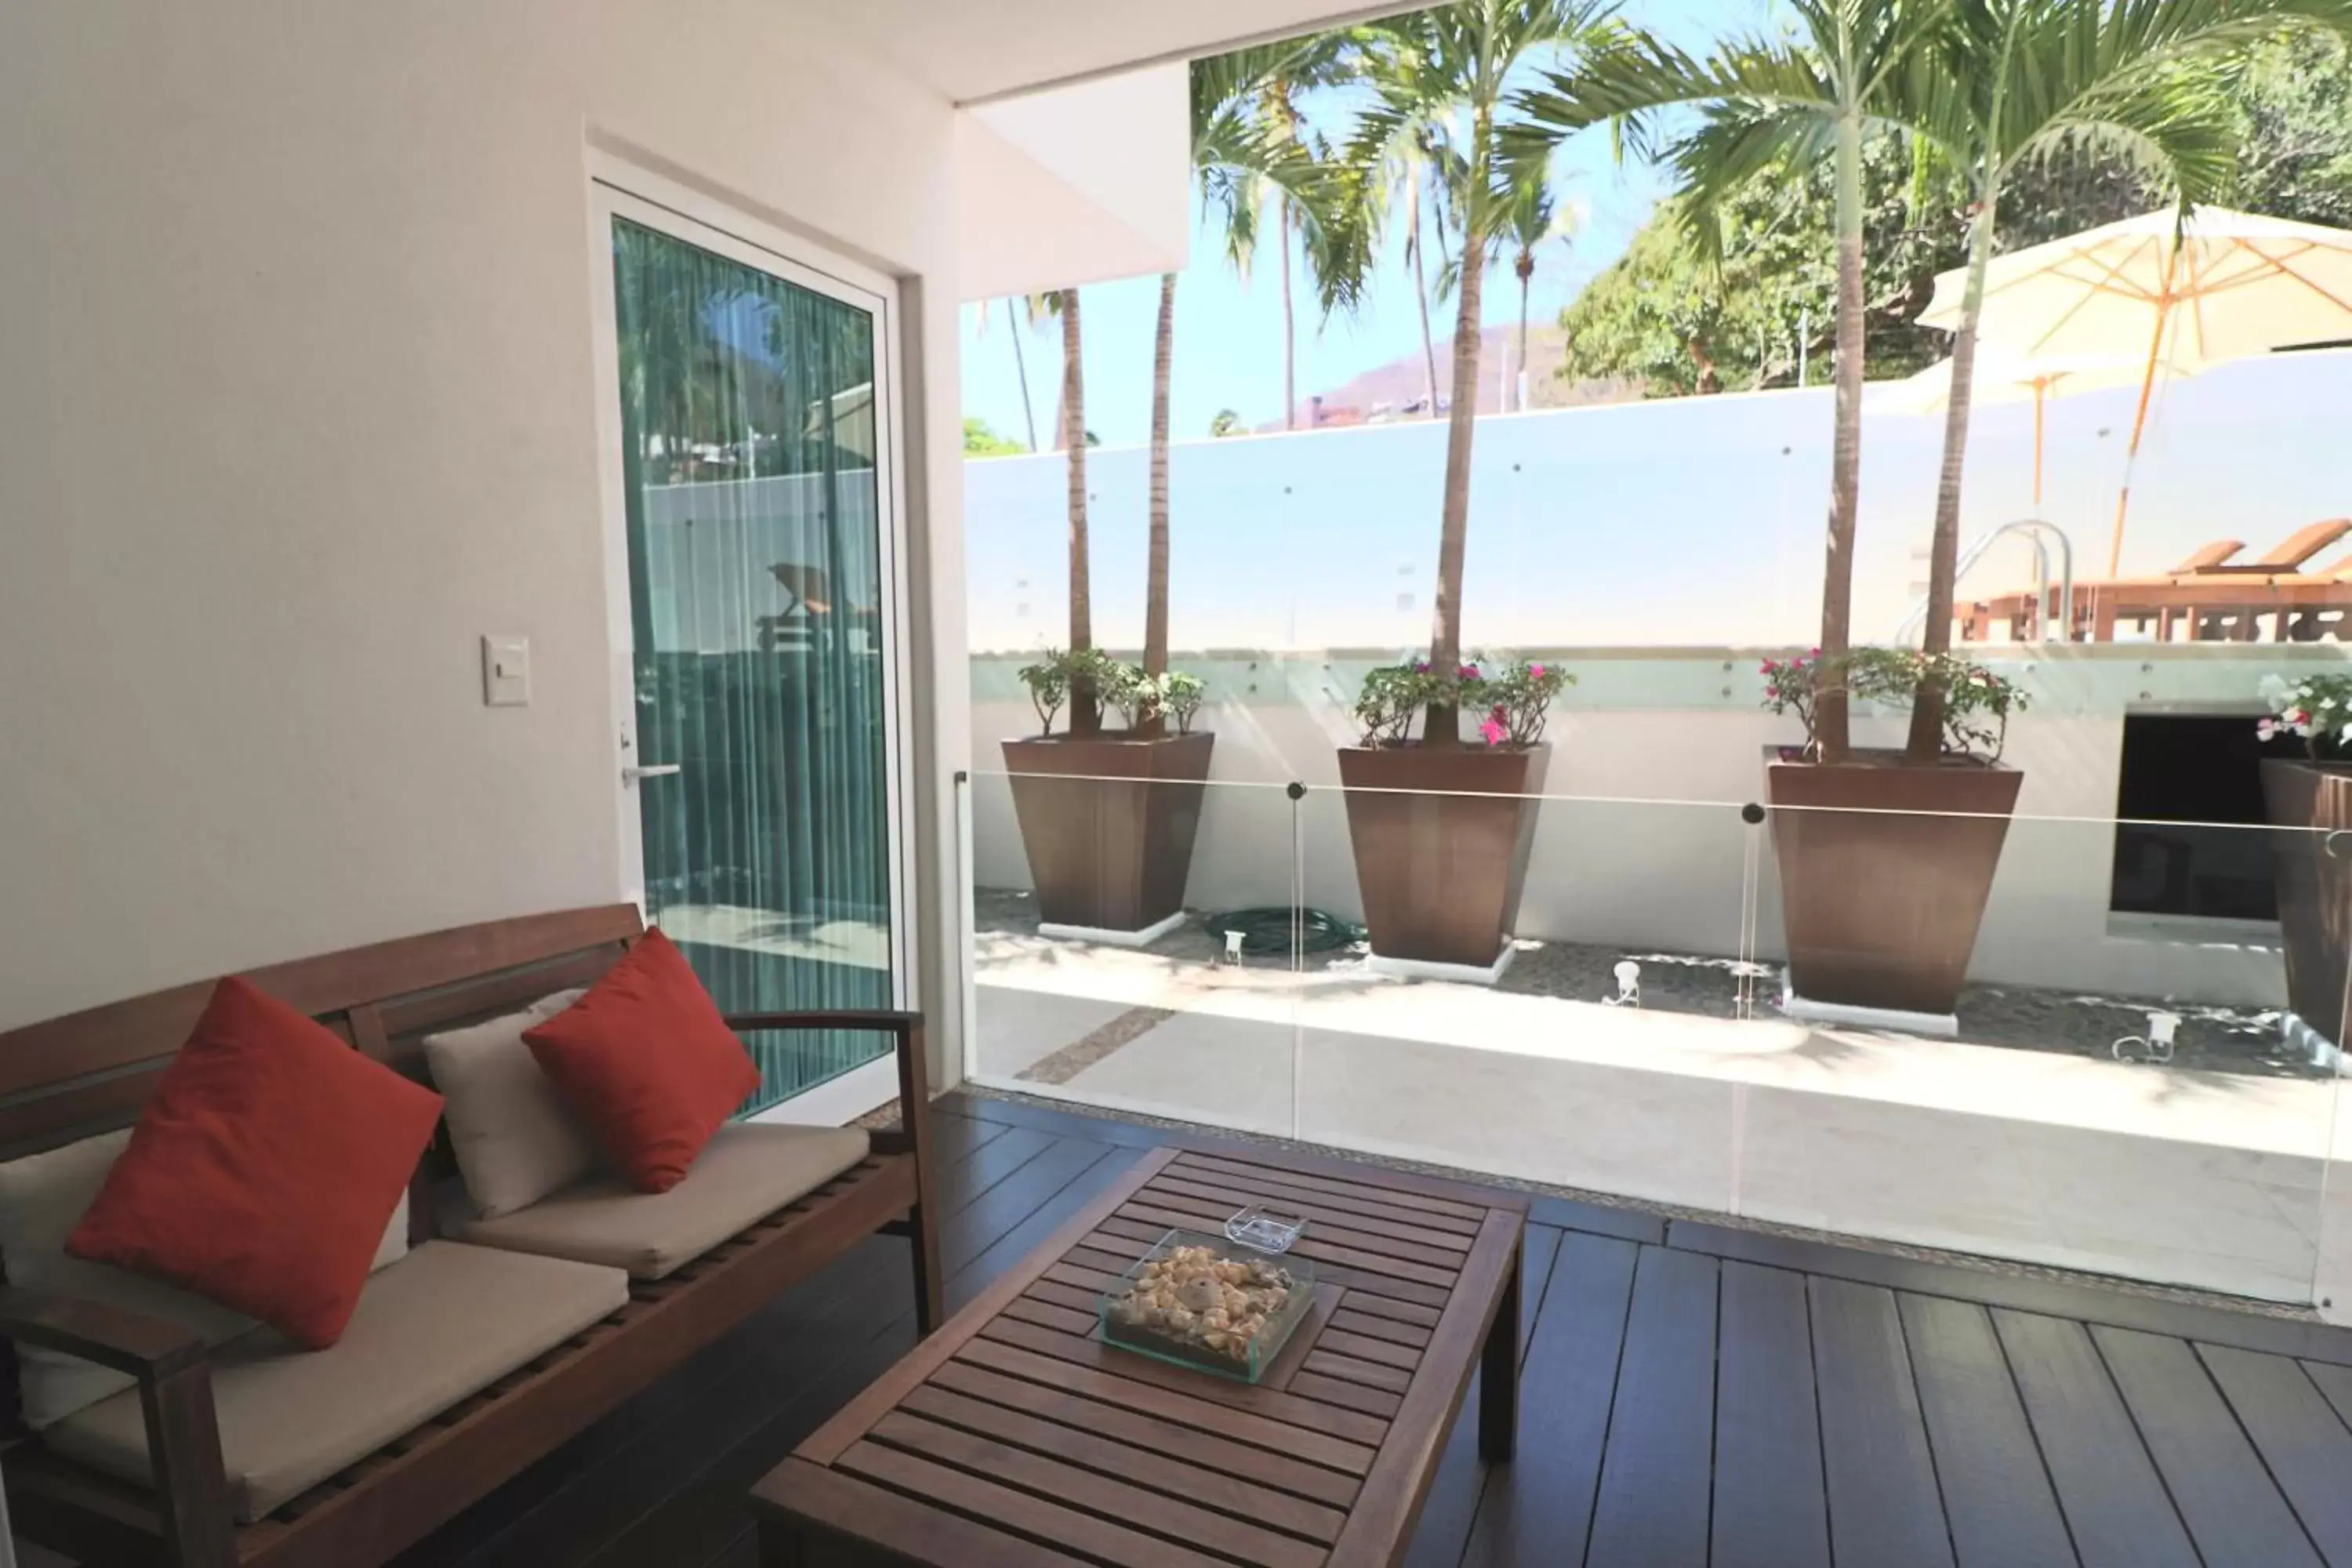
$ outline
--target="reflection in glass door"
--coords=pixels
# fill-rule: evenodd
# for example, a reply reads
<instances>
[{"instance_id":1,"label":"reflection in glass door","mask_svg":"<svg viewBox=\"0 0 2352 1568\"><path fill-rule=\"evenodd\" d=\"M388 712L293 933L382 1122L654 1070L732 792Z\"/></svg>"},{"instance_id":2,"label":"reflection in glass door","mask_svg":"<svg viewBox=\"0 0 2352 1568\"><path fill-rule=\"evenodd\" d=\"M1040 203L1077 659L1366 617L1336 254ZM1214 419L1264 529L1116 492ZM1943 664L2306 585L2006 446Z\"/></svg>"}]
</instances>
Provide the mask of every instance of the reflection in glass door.
<instances>
[{"instance_id":1,"label":"reflection in glass door","mask_svg":"<svg viewBox=\"0 0 2352 1568\"><path fill-rule=\"evenodd\" d=\"M815 278L725 235L694 244L617 210L610 219L629 594L634 763L647 917L681 945L725 1011L895 1005L898 963L887 489L877 382L881 300ZM752 1041L763 1072L760 1104L785 1099L875 1058L887 1046L873 1036L775 1034Z\"/></svg>"}]
</instances>

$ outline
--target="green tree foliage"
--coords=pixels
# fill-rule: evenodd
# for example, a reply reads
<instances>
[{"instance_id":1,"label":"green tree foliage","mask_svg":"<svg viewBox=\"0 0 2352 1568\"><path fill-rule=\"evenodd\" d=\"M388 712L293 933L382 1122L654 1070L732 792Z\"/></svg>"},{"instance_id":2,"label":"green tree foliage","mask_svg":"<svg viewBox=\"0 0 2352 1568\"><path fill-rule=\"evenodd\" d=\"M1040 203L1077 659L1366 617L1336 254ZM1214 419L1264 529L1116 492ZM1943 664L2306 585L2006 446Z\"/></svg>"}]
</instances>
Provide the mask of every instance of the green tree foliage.
<instances>
[{"instance_id":1,"label":"green tree foliage","mask_svg":"<svg viewBox=\"0 0 2352 1568\"><path fill-rule=\"evenodd\" d=\"M1810 323L1809 377L1818 386L1829 376L1834 270L1834 195L1826 164L1801 173L1778 165L1747 179L1717 209L1723 222L1723 261L1711 265L1674 203L1663 205L1620 260L1600 274L1559 318L1569 338L1564 378L1622 376L1643 384L1653 397L1795 385L1802 327ZM2352 227L2352 60L2341 41L2307 34L2273 39L2250 51L2231 78L2242 127L2236 206L2302 221ZM1948 353L1948 335L1912 324L1929 299L1934 276L1966 261L1967 203L1948 173L1918 169L1901 138L1876 136L1865 149L1867 374L1874 379L1908 375ZM2115 159L2064 157L2017 169L2001 196L1997 248L2028 246L2157 208L2170 198L2133 165Z\"/></svg>"},{"instance_id":2,"label":"green tree foliage","mask_svg":"<svg viewBox=\"0 0 2352 1568\"><path fill-rule=\"evenodd\" d=\"M1800 170L1779 164L1742 182L1716 209L1722 234L1722 260L1712 262L1676 205L1670 202L1638 233L1625 256L1598 275L1560 316L1568 338L1564 378L1622 376L1643 383L1654 397L1794 384L1801 357L1813 384L1825 384L1831 373L1835 279L1833 169L1819 159ZM1917 192L1912 162L1895 137L1881 135L1866 144L1864 156L1865 295L1868 306L1867 373L1874 377L1906 374L1941 357L1943 335L1908 324L1929 299L1936 272L1959 264L1965 254L1965 216L1953 181L1937 176Z\"/></svg>"},{"instance_id":3,"label":"green tree foliage","mask_svg":"<svg viewBox=\"0 0 2352 1568\"><path fill-rule=\"evenodd\" d=\"M983 417L966 416L963 421L963 449L966 455L985 457L1025 454L1029 449L1017 440L997 434Z\"/></svg>"}]
</instances>

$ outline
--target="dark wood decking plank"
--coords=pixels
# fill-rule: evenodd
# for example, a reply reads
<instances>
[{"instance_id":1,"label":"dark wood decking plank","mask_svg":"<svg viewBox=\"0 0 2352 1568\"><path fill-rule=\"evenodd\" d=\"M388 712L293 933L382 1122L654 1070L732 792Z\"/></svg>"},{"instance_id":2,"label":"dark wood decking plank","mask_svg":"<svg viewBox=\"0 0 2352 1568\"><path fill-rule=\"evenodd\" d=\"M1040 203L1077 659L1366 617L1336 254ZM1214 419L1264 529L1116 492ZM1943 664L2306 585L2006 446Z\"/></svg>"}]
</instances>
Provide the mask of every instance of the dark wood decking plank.
<instances>
[{"instance_id":1,"label":"dark wood decking plank","mask_svg":"<svg viewBox=\"0 0 2352 1568\"><path fill-rule=\"evenodd\" d=\"M1664 1245L1666 1238L1667 1222L1661 1216L1638 1211L1536 1193L1529 1197L1529 1222L1564 1230L1614 1237L1646 1245Z\"/></svg>"},{"instance_id":2,"label":"dark wood decking plank","mask_svg":"<svg viewBox=\"0 0 2352 1568\"><path fill-rule=\"evenodd\" d=\"M2299 1363L2293 1360L2226 1347L2198 1346L2200 1357L2324 1559L2338 1568L2352 1566L2352 1436Z\"/></svg>"},{"instance_id":3,"label":"dark wood decking plank","mask_svg":"<svg viewBox=\"0 0 2352 1568\"><path fill-rule=\"evenodd\" d=\"M1524 1563L1581 1563L1588 1541L1639 1248L1631 1242L1571 1233L1562 1237L1541 1311L1521 1363L1524 1384L1517 1455L1513 1465L1489 1469L1462 1562L1478 1568L1507 1568Z\"/></svg>"},{"instance_id":4,"label":"dark wood decking plank","mask_svg":"<svg viewBox=\"0 0 2352 1568\"><path fill-rule=\"evenodd\" d=\"M986 1192L1062 1140L1045 1132L1033 1130L1005 1128L999 1137L980 1141L967 1156L935 1166L941 1221L967 1206Z\"/></svg>"},{"instance_id":5,"label":"dark wood decking plank","mask_svg":"<svg viewBox=\"0 0 2352 1568\"><path fill-rule=\"evenodd\" d=\"M2077 1321L1994 1309L1994 1323L2084 1568L2194 1568L2199 1561L2168 1493L2084 1327Z\"/></svg>"},{"instance_id":6,"label":"dark wood decking plank","mask_svg":"<svg viewBox=\"0 0 2352 1568\"><path fill-rule=\"evenodd\" d=\"M900 1405L904 1411L1159 1491L1169 1496L1308 1540L1329 1542L1344 1522L1344 1512L1243 1479L1255 1452L1224 1445L1229 1468L1211 1468L1179 1458L1164 1446L1170 1432L1150 1432L1139 1444L1111 1437L1096 1426L1072 1426L931 1384L913 1391ZM1216 1447L1215 1439L1194 1434L1203 1447Z\"/></svg>"},{"instance_id":7,"label":"dark wood decking plank","mask_svg":"<svg viewBox=\"0 0 2352 1568\"><path fill-rule=\"evenodd\" d=\"M1808 1280L1826 1484L1835 1555L1840 1564L1903 1564L1907 1568L1951 1565L1953 1559L1927 1438L1895 1298L1890 1291L1840 1279L1813 1278Z\"/></svg>"},{"instance_id":8,"label":"dark wood decking plank","mask_svg":"<svg viewBox=\"0 0 2352 1568\"><path fill-rule=\"evenodd\" d=\"M1693 1221L1675 1220L1669 1226L1669 1246L1926 1295L1945 1296L2016 1311L2168 1334L2199 1342L2221 1344L2352 1366L2352 1329L2184 1302L1994 1270L1929 1262L1877 1252Z\"/></svg>"},{"instance_id":9,"label":"dark wood decking plank","mask_svg":"<svg viewBox=\"0 0 2352 1568\"><path fill-rule=\"evenodd\" d=\"M1487 1472L1478 1452L1477 1432L1481 1379L1474 1379L1449 1434L1403 1568L1456 1568L1462 1560ZM1523 1365L1561 1238L1558 1229L1531 1226L1523 1238L1520 1297L1519 1354ZM1523 1391L1523 1413L1526 1401L1539 1396L1538 1391Z\"/></svg>"},{"instance_id":10,"label":"dark wood decking plank","mask_svg":"<svg viewBox=\"0 0 2352 1568\"><path fill-rule=\"evenodd\" d=\"M1717 1440L1710 1568L1829 1568L1831 1558L1805 1279L1800 1274L1729 1260L1722 1263L1716 1418Z\"/></svg>"},{"instance_id":11,"label":"dark wood decking plank","mask_svg":"<svg viewBox=\"0 0 2352 1568\"><path fill-rule=\"evenodd\" d=\"M1077 1214L1129 1175L1136 1162L1147 1155L1121 1145L1109 1145L1101 1158L992 1242L960 1270L951 1270L945 1293L950 1312L959 1310L1000 1276L1012 1269L1026 1267L1029 1256Z\"/></svg>"},{"instance_id":12,"label":"dark wood decking plank","mask_svg":"<svg viewBox=\"0 0 2352 1568\"><path fill-rule=\"evenodd\" d=\"M2207 1568L2321 1568L2317 1553L2194 1351L2181 1339L2100 1326L2090 1331Z\"/></svg>"},{"instance_id":13,"label":"dark wood decking plank","mask_svg":"<svg viewBox=\"0 0 2352 1568\"><path fill-rule=\"evenodd\" d=\"M1906 1334L1959 1568L2074 1568L2077 1558L1989 1314L1978 1304L1906 1294L1899 1298Z\"/></svg>"},{"instance_id":14,"label":"dark wood decking plank","mask_svg":"<svg viewBox=\"0 0 2352 1568\"><path fill-rule=\"evenodd\" d=\"M1673 1568L1706 1561L1708 1552L1718 1279L1717 1260L1696 1254L1643 1247L1638 1261L1587 1561L1588 1568Z\"/></svg>"},{"instance_id":15,"label":"dark wood decking plank","mask_svg":"<svg viewBox=\"0 0 2352 1568\"><path fill-rule=\"evenodd\" d=\"M966 1268L982 1252L1012 1234L1015 1227L1071 1186L1079 1177L1111 1152L1111 1145L1062 1140L1055 1142L942 1221L940 1240L942 1266L950 1278ZM1007 1142L1002 1138L982 1148L981 1157Z\"/></svg>"},{"instance_id":16,"label":"dark wood decking plank","mask_svg":"<svg viewBox=\"0 0 2352 1568\"><path fill-rule=\"evenodd\" d=\"M887 1445L1121 1525L1180 1547L1197 1548L1272 1568L1318 1568L1326 1553L1320 1546L1210 1510L1152 1485L1128 1481L902 1410L877 1421L866 1441Z\"/></svg>"},{"instance_id":17,"label":"dark wood decking plank","mask_svg":"<svg viewBox=\"0 0 2352 1568\"><path fill-rule=\"evenodd\" d=\"M932 1151L935 1171L942 1172L970 1158L982 1146L1010 1131L1006 1123L981 1120L934 1109L931 1125Z\"/></svg>"}]
</instances>

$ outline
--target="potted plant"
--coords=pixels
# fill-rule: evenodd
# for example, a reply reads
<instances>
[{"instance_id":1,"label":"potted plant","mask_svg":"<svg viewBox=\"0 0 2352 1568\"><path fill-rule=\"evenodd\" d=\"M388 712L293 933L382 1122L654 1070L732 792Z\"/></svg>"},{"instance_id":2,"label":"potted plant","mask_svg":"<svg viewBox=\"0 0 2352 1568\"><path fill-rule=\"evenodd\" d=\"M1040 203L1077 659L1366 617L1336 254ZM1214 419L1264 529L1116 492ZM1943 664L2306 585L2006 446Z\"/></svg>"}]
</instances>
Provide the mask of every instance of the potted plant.
<instances>
[{"instance_id":1,"label":"potted plant","mask_svg":"<svg viewBox=\"0 0 2352 1568\"><path fill-rule=\"evenodd\" d=\"M1489 678L1474 661L1444 671L1424 660L1370 671L1354 712L1364 731L1361 744L1339 750L1339 761L1374 968L1430 977L1494 982L1507 964L1550 749L1542 739L1550 703L1574 679L1558 665L1519 662ZM1463 709L1481 713L1480 744L1433 744L1426 725ZM1416 715L1428 715L1419 740L1411 733Z\"/></svg>"},{"instance_id":2,"label":"potted plant","mask_svg":"<svg viewBox=\"0 0 2352 1568\"><path fill-rule=\"evenodd\" d=\"M2352 962L2352 856L2329 851L2332 836L2352 824L2352 675L2314 675L2292 682L2273 675L2261 688L2274 713L2258 725L2263 741L2289 734L2304 739L2305 758L2264 757L2261 769L2268 820L2276 830L2271 836L2274 883L2284 950L2289 1013L2284 1030L2322 1062L2333 1059L2342 1042L2347 980Z\"/></svg>"},{"instance_id":3,"label":"potted plant","mask_svg":"<svg viewBox=\"0 0 2352 1568\"><path fill-rule=\"evenodd\" d=\"M1180 924L1214 736L1191 728L1206 692L1201 678L1179 671L1155 677L1095 649L1051 653L1019 672L1041 720L1040 735L1002 742L1045 934L1140 946ZM1077 730L1081 703L1118 713L1122 728ZM1071 728L1056 734L1054 721L1066 703L1074 715Z\"/></svg>"},{"instance_id":4,"label":"potted plant","mask_svg":"<svg viewBox=\"0 0 2352 1568\"><path fill-rule=\"evenodd\" d=\"M1818 1021L1863 1023L1948 1035L2022 776L2001 760L2010 716L2028 704L2016 684L1952 654L1864 647L1833 659L1820 653L1763 661L1764 707L1776 714L1794 713L1806 729L1803 748L1766 748L1767 782L1789 959L1787 1012ZM1817 725L1825 696L1905 707L1925 688L1941 691L1938 755L1923 767L1903 752L1853 749L1837 763L1822 759Z\"/></svg>"}]
</instances>

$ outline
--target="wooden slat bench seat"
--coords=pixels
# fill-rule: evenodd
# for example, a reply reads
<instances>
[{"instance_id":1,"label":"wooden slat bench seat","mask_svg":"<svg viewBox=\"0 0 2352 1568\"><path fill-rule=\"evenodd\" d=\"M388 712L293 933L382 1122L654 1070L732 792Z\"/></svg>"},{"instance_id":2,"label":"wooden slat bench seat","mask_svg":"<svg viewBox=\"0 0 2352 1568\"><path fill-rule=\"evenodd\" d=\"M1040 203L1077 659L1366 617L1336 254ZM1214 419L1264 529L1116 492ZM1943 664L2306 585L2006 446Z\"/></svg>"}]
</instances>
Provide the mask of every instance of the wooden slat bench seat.
<instances>
[{"instance_id":1,"label":"wooden slat bench seat","mask_svg":"<svg viewBox=\"0 0 2352 1568\"><path fill-rule=\"evenodd\" d=\"M900 1127L874 1134L866 1159L659 1280L632 1281L625 1306L250 1524L235 1525L227 1505L205 1345L181 1328L91 1302L12 1288L0 1289L0 1337L82 1356L138 1379L157 1486L144 1489L68 1461L16 1427L12 1359L9 1416L15 1433L0 1458L17 1532L85 1562L170 1563L184 1568L362 1568L386 1561L876 1232L910 1237L919 1327L926 1333L939 1321L941 1278L930 1185L927 1069L920 1017L910 1013L834 1009L731 1016L737 1030L866 1030L892 1037L899 1072ZM467 927L247 972L253 983L304 1010L394 1070L423 1077L423 1035L510 1012L541 995L594 980L643 933L635 906L616 904ZM212 991L207 981L0 1034L0 1160L38 1152L131 1122ZM438 1191L456 1173L442 1136L419 1167L410 1204L413 1240L430 1239Z\"/></svg>"}]
</instances>

